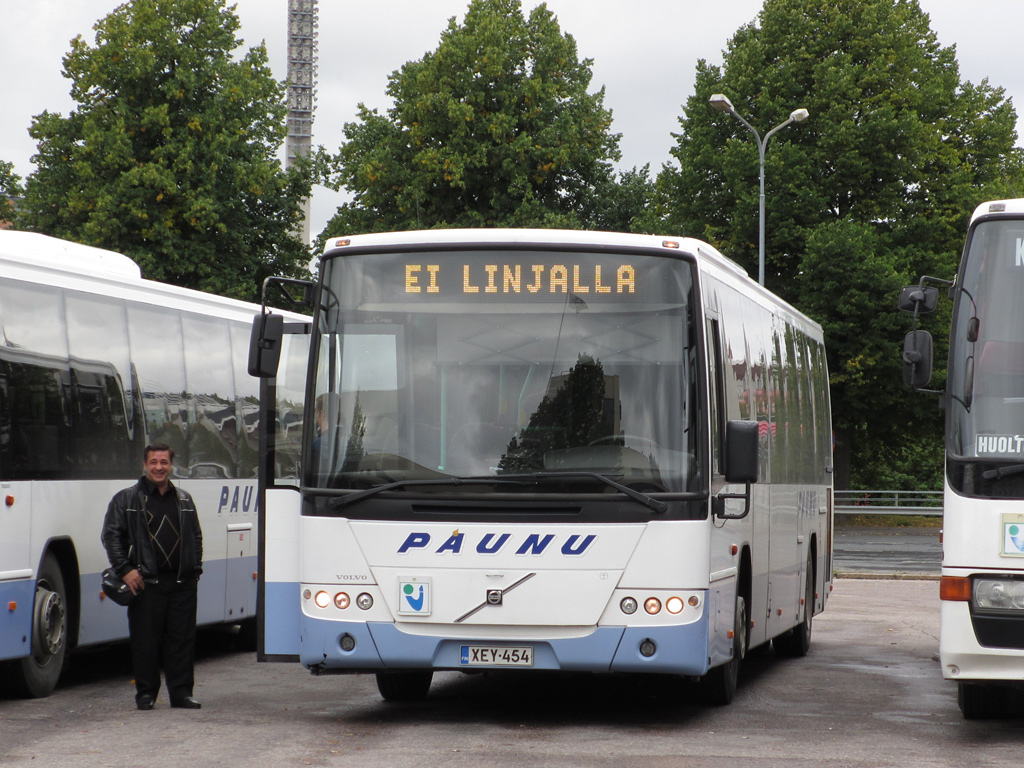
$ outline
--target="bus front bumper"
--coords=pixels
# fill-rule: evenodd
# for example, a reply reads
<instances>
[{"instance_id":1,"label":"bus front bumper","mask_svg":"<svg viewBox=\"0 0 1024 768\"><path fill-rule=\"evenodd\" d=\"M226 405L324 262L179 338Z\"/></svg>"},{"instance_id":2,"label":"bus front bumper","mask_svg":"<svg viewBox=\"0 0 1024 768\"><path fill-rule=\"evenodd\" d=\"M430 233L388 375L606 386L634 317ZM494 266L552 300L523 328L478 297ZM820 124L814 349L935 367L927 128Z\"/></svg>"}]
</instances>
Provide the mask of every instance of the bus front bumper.
<instances>
[{"instance_id":1,"label":"bus front bumper","mask_svg":"<svg viewBox=\"0 0 1024 768\"><path fill-rule=\"evenodd\" d=\"M997 647L987 647L980 644L977 638L967 602L945 601L941 604L940 619L940 661L944 679L960 682L976 682L983 681L1024 683L1024 649Z\"/></svg>"},{"instance_id":2,"label":"bus front bumper","mask_svg":"<svg viewBox=\"0 0 1024 768\"><path fill-rule=\"evenodd\" d=\"M698 677L708 671L708 618L706 612L700 620L683 625L643 627L601 626L579 636L548 639L504 637L499 640L472 636L444 637L406 632L391 622L341 622L303 616L299 659L303 665L318 673L367 672L404 669L423 669L477 671L502 666L470 666L464 662L463 646L530 647L532 655L531 669L570 671L679 674Z\"/></svg>"}]
</instances>

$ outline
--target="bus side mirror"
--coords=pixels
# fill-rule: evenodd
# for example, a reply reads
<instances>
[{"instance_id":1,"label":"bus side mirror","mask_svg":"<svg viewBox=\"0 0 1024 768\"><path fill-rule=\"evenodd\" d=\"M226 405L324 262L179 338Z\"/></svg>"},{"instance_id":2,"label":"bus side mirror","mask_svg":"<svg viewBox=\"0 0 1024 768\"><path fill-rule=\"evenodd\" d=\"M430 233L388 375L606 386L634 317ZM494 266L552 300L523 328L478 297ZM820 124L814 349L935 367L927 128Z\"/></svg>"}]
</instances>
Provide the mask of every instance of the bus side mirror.
<instances>
[{"instance_id":1,"label":"bus side mirror","mask_svg":"<svg viewBox=\"0 0 1024 768\"><path fill-rule=\"evenodd\" d=\"M759 471L759 423L755 421L729 421L726 426L726 451L724 472L726 483L745 483L744 493L719 493L712 501L713 514L720 519L741 519L749 515L751 498L751 484L758 481ZM741 499L745 502L743 510L738 513L726 512L725 503L727 499Z\"/></svg>"},{"instance_id":2,"label":"bus side mirror","mask_svg":"<svg viewBox=\"0 0 1024 768\"><path fill-rule=\"evenodd\" d=\"M724 473L726 482L750 484L759 481L759 451L760 443L758 421L729 421L726 428L726 457Z\"/></svg>"},{"instance_id":3,"label":"bus side mirror","mask_svg":"<svg viewBox=\"0 0 1024 768\"><path fill-rule=\"evenodd\" d=\"M938 289L933 286L924 286L916 285L903 288L900 295L898 305L900 310L922 314L931 313L936 309L939 296Z\"/></svg>"},{"instance_id":4,"label":"bus side mirror","mask_svg":"<svg viewBox=\"0 0 1024 768\"><path fill-rule=\"evenodd\" d=\"M248 363L248 373L252 376L262 378L270 378L276 376L281 354L281 344L283 337L284 317L278 314L262 313L254 317L250 339Z\"/></svg>"},{"instance_id":5,"label":"bus side mirror","mask_svg":"<svg viewBox=\"0 0 1024 768\"><path fill-rule=\"evenodd\" d=\"M927 386L931 380L933 361L933 349L931 333L924 330L916 330L908 333L905 338L903 349L903 374L904 382L909 388L920 389Z\"/></svg>"}]
</instances>

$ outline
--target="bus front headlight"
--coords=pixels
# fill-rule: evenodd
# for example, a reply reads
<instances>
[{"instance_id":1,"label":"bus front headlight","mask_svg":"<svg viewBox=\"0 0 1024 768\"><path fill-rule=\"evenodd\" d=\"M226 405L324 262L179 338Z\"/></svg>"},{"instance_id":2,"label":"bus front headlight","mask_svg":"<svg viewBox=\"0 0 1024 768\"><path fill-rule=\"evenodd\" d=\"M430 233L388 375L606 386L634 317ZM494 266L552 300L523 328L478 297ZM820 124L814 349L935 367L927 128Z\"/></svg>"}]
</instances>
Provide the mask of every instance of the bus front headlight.
<instances>
[{"instance_id":1,"label":"bus front headlight","mask_svg":"<svg viewBox=\"0 0 1024 768\"><path fill-rule=\"evenodd\" d=\"M976 611L989 612L1024 611L1024 581L1006 577L976 577L973 584L972 597L973 607Z\"/></svg>"}]
</instances>

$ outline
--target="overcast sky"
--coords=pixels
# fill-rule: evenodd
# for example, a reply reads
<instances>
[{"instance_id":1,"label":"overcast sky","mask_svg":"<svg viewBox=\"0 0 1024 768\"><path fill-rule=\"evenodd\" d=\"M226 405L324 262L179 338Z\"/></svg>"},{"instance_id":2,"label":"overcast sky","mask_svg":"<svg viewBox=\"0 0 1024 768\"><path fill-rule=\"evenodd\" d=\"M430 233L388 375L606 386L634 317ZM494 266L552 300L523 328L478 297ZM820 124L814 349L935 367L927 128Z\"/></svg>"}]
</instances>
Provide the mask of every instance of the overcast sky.
<instances>
[{"instance_id":1,"label":"overcast sky","mask_svg":"<svg viewBox=\"0 0 1024 768\"><path fill-rule=\"evenodd\" d=\"M563 30L576 38L580 57L594 59L592 88L606 87L605 105L613 110L613 130L621 134L622 169L649 164L655 173L668 160L682 106L691 93L698 58L721 65L723 49L738 27L755 19L763 0L547 0ZM354 119L357 103L386 110L385 88L388 74L436 47L449 17L463 15L469 0L320 0L318 105L313 140L334 152L342 141L342 124ZM69 96L70 82L60 74L70 40L80 33L91 44L95 43L94 24L120 4L119 0L0 0L0 70L3 84L0 111L0 160L11 161L22 178L31 173L35 145L26 132L33 117L46 110L67 114L74 106ZM1024 0L919 0L942 46L956 45L962 80L978 83L984 78L1005 89L1020 116L1024 116ZM287 0L235 0L246 48L265 40L276 78L286 77ZM313 197L312 233L319 234L340 200L336 194L319 188ZM1024 119L1018 122L1018 145L1024 146ZM526 13L538 3L522 0ZM757 115L746 115L757 126Z\"/></svg>"}]
</instances>

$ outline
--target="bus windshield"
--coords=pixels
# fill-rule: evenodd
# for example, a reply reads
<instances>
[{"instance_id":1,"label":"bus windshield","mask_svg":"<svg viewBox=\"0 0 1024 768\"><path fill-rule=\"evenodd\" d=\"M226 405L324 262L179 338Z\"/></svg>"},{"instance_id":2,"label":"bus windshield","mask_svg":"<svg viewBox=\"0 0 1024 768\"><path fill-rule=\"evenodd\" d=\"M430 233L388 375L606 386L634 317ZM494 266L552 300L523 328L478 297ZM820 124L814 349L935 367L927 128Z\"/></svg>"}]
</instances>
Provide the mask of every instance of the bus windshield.
<instances>
[{"instance_id":1,"label":"bus windshield","mask_svg":"<svg viewBox=\"0 0 1024 768\"><path fill-rule=\"evenodd\" d=\"M1024 219L983 220L972 232L961 270L951 341L948 391L950 395L947 447L950 464L949 474L953 488L964 495L1024 498L1024 302Z\"/></svg>"},{"instance_id":2,"label":"bus windshield","mask_svg":"<svg viewBox=\"0 0 1024 768\"><path fill-rule=\"evenodd\" d=\"M686 260L628 253L474 249L400 253L364 252L324 259L324 285L315 336L315 424L311 425L304 481L310 488L362 490L395 483L444 485L444 492L617 492L608 479L644 494L694 491L699 483L697 368L693 264Z\"/></svg>"}]
</instances>

